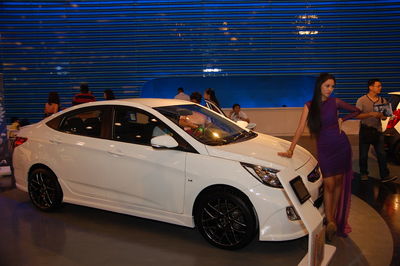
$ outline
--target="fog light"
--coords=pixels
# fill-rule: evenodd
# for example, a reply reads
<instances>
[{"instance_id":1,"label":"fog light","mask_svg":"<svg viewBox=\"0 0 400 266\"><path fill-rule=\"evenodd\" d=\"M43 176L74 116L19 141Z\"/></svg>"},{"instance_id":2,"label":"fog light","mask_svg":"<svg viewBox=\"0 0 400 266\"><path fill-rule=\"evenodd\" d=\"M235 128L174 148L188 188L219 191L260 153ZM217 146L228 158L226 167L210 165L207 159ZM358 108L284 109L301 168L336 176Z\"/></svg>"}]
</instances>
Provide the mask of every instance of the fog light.
<instances>
[{"instance_id":1,"label":"fog light","mask_svg":"<svg viewBox=\"0 0 400 266\"><path fill-rule=\"evenodd\" d=\"M286 207L286 213L289 220L294 221L299 220L301 219L299 215L297 213L293 206L288 206L290 207Z\"/></svg>"}]
</instances>

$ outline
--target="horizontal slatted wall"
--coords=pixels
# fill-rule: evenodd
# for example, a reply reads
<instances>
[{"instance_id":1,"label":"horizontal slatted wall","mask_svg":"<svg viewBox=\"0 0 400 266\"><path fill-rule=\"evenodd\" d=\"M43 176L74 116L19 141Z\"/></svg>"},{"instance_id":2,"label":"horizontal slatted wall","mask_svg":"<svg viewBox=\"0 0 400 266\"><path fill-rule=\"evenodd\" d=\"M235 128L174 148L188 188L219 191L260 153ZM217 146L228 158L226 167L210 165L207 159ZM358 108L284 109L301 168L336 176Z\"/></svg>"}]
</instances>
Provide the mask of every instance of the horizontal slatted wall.
<instances>
[{"instance_id":1,"label":"horizontal slatted wall","mask_svg":"<svg viewBox=\"0 0 400 266\"><path fill-rule=\"evenodd\" d=\"M316 75L320 72L333 72L338 80L336 95L352 104L366 90L366 79L378 77L383 80L384 92L399 90L400 1L346 1L255 1L251 0L235 1L132 1L125 0L115 1L26 1L1 1L0 27L2 71L4 75L5 100L8 117L16 116L36 121L42 118L43 108L49 91L59 91L63 107L68 107L81 82L88 82L97 99L101 99L104 89L113 89L119 98L138 97L144 83L155 78L185 76L203 76L203 69L221 69L218 73L206 74L215 76L288 75Z\"/></svg>"}]
</instances>

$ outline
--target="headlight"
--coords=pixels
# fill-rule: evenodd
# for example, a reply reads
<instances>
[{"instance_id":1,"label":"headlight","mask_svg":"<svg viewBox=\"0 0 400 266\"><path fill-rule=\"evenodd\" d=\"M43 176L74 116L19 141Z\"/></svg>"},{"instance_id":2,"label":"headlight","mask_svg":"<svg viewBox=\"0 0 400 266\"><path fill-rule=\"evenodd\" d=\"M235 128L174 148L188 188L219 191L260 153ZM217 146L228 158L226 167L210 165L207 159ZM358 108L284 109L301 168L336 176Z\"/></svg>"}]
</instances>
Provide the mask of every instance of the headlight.
<instances>
[{"instance_id":1,"label":"headlight","mask_svg":"<svg viewBox=\"0 0 400 266\"><path fill-rule=\"evenodd\" d=\"M277 176L278 170L271 168L250 164L245 163L241 163L242 166L253 176L262 183L269 186L276 188L283 188Z\"/></svg>"}]
</instances>

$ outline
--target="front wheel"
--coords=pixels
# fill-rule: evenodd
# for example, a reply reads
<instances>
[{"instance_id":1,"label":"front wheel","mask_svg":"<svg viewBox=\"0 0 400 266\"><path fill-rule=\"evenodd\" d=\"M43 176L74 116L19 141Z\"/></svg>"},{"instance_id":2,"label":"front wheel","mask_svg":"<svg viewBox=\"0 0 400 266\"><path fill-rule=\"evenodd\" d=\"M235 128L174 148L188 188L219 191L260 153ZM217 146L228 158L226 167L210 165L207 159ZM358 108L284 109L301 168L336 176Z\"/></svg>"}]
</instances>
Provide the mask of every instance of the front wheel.
<instances>
[{"instance_id":1,"label":"front wheel","mask_svg":"<svg viewBox=\"0 0 400 266\"><path fill-rule=\"evenodd\" d=\"M47 169L43 168L39 168L31 172L28 179L28 190L30 198L33 204L39 209L43 211L51 211L57 209L61 205L63 196L62 190L54 173Z\"/></svg>"},{"instance_id":2,"label":"front wheel","mask_svg":"<svg viewBox=\"0 0 400 266\"><path fill-rule=\"evenodd\" d=\"M195 215L195 223L203 237L211 244L219 248L232 250L241 248L247 245L255 236L257 229L257 225L254 211L252 206L244 198L244 196L237 192L227 189L225 190L214 190L201 197L200 201L196 208Z\"/></svg>"}]
</instances>

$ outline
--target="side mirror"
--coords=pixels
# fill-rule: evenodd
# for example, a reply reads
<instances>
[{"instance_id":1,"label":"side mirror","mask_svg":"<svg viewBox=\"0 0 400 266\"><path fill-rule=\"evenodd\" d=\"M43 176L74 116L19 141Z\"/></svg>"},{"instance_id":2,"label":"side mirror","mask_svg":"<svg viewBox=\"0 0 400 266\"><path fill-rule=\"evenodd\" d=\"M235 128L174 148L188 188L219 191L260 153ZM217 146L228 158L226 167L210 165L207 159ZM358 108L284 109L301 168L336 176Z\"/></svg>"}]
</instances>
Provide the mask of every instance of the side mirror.
<instances>
[{"instance_id":1,"label":"side mirror","mask_svg":"<svg viewBox=\"0 0 400 266\"><path fill-rule=\"evenodd\" d=\"M178 146L178 142L171 136L167 134L159 136L157 136L152 138L151 140L151 144L153 148L174 148Z\"/></svg>"}]
</instances>

